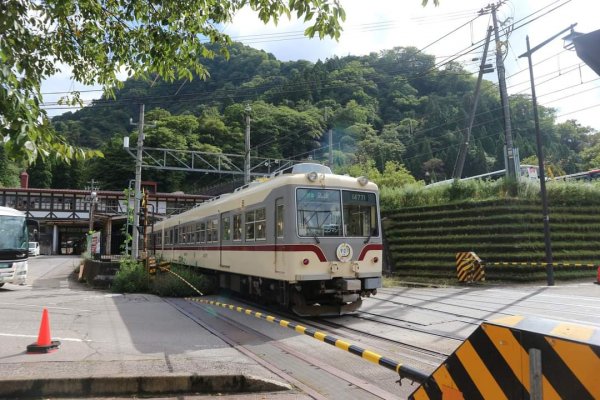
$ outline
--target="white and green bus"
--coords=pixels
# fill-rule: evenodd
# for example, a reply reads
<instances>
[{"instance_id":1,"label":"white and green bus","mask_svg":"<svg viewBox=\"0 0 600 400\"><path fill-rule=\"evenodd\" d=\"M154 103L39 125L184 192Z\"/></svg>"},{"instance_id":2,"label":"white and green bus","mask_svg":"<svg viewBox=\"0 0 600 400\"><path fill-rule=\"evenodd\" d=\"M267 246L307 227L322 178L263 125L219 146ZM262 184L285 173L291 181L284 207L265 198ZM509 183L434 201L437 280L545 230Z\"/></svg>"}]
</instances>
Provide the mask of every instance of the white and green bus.
<instances>
[{"instance_id":1,"label":"white and green bus","mask_svg":"<svg viewBox=\"0 0 600 400\"><path fill-rule=\"evenodd\" d=\"M25 214L17 210L6 207L0 207L0 287L6 283L17 284L25 284L28 267L28 232L26 218Z\"/></svg>"}]
</instances>

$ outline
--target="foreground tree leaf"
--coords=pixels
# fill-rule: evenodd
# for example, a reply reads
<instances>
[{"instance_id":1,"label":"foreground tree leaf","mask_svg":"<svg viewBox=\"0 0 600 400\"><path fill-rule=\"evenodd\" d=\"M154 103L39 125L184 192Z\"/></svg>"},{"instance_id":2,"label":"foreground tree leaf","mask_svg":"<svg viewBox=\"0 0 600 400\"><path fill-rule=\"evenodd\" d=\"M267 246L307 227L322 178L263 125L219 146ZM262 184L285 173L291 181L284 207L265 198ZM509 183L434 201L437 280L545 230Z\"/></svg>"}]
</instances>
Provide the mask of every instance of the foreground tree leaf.
<instances>
[{"instance_id":1,"label":"foreground tree leaf","mask_svg":"<svg viewBox=\"0 0 600 400\"><path fill-rule=\"evenodd\" d=\"M3 0L0 4L0 130L7 155L16 159L23 159L30 163L39 158L55 157L64 160L96 156L98 152L76 150L53 131L47 121L47 114L41 107L43 100L40 87L42 81L60 71L58 65L64 65L71 69L73 79L87 85L100 84L104 86L106 95L110 97L121 84L117 74L122 71L134 76L145 77L156 74L169 81L177 79L192 79L195 74L202 78L208 76L201 59L214 57L215 51L227 56L231 38L219 30L219 25L231 22L236 12L247 5L256 11L260 20L277 22L281 16L293 14L313 23L306 31L307 36L338 38L345 15L337 0L290 0L286 3L282 0L215 0L208 2L201 0L175 1L131 0ZM208 47L209 43L217 45L216 50ZM66 99L68 105L73 99Z\"/></svg>"}]
</instances>

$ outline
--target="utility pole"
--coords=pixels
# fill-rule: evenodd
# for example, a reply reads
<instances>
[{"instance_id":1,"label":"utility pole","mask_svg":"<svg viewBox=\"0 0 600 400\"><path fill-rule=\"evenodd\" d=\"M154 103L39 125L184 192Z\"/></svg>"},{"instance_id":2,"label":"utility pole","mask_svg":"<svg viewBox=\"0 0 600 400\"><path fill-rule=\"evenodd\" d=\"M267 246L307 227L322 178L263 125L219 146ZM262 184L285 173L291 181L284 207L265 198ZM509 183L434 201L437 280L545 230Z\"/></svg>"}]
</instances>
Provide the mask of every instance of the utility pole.
<instances>
[{"instance_id":1,"label":"utility pole","mask_svg":"<svg viewBox=\"0 0 600 400\"><path fill-rule=\"evenodd\" d=\"M142 162L143 151L144 129L144 104L140 104L139 119L137 124L130 122L133 125L137 125L138 129L137 151L136 156L134 195L134 219L133 224L132 247L132 251L131 255L133 259L137 259L139 255L139 233L138 229L139 223L139 218L141 195L141 184Z\"/></svg>"},{"instance_id":2,"label":"utility pole","mask_svg":"<svg viewBox=\"0 0 600 400\"><path fill-rule=\"evenodd\" d=\"M332 170L333 168L333 142L332 131L331 127L329 127L328 132L328 143L329 165L328 165ZM329 124L329 109L327 106L325 109L325 119L328 126Z\"/></svg>"},{"instance_id":3,"label":"utility pole","mask_svg":"<svg viewBox=\"0 0 600 400\"><path fill-rule=\"evenodd\" d=\"M250 105L248 104L245 109L246 114L245 119L246 124L245 137L245 154L244 177L244 183L246 184L250 183L250 168L251 170L250 161L250 114L252 110Z\"/></svg>"},{"instance_id":4,"label":"utility pole","mask_svg":"<svg viewBox=\"0 0 600 400\"><path fill-rule=\"evenodd\" d=\"M496 62L499 86L502 105L504 118L505 143L506 149L506 169L509 178L515 179L517 178L515 161L515 151L513 143L512 135L510 111L505 76L505 68L503 60L502 43L500 40L497 17L496 12L498 7L504 3L501 1L497 4L492 4L487 6L491 11L494 26L496 49Z\"/></svg>"},{"instance_id":5,"label":"utility pole","mask_svg":"<svg viewBox=\"0 0 600 400\"><path fill-rule=\"evenodd\" d=\"M492 27L488 27L487 35L480 66L478 78L476 85L473 102L469 118L469 121L464 133L463 140L460 147L455 171L454 172L454 179L461 179L464 165L466 158L467 150L470 138L471 131L474 121L474 119L478 105L480 90L483 74L487 72L492 72L489 68L490 66L486 64L488 48L493 28Z\"/></svg>"},{"instance_id":6,"label":"utility pole","mask_svg":"<svg viewBox=\"0 0 600 400\"><path fill-rule=\"evenodd\" d=\"M536 140L540 185L540 192L542 200L543 221L544 229L546 265L547 281L548 286L554 286L553 256L551 247L550 228L550 221L548 207L548 202L546 190L545 179L544 158L537 102L534 79L532 59L532 54L536 51L568 30L572 31L576 24L573 24L535 47L531 49L528 35L526 39L527 52L519 56L518 58L527 57L529 69L532 97L532 102L534 119L536 134Z\"/></svg>"},{"instance_id":7,"label":"utility pole","mask_svg":"<svg viewBox=\"0 0 600 400\"><path fill-rule=\"evenodd\" d=\"M332 170L333 168L333 140L332 131L331 127L328 131L329 152L329 166Z\"/></svg>"},{"instance_id":8,"label":"utility pole","mask_svg":"<svg viewBox=\"0 0 600 400\"><path fill-rule=\"evenodd\" d=\"M95 184L95 182L92 178L90 186L86 187L85 189L90 191L89 202L89 216L88 231L86 235L87 241L87 247L89 250L89 256L93 258L92 239L92 235L94 227L94 210L96 205L97 199L97 191L98 189Z\"/></svg>"},{"instance_id":9,"label":"utility pole","mask_svg":"<svg viewBox=\"0 0 600 400\"><path fill-rule=\"evenodd\" d=\"M94 178L93 180L92 178L90 186L85 189L90 190L90 199L89 204L90 202L89 221L88 232L90 233L93 231L94 227L94 215L95 207L97 200L97 192L98 188L95 184Z\"/></svg>"}]
</instances>

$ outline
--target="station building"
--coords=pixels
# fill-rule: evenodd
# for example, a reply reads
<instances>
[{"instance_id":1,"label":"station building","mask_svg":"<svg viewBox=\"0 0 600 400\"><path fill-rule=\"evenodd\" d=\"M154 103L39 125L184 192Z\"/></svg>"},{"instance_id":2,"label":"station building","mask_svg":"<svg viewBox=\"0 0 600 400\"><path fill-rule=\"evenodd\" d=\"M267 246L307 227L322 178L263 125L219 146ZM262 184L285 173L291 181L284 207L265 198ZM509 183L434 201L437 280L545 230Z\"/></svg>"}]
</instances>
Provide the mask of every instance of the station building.
<instances>
[{"instance_id":1,"label":"station building","mask_svg":"<svg viewBox=\"0 0 600 400\"><path fill-rule=\"evenodd\" d=\"M28 188L28 177L21 175L21 188L0 188L0 206L10 207L25 212L29 221L31 239L40 243L40 254L53 255L79 254L85 250L86 236L90 229L101 232L101 255L121 255L125 236L124 230L127 225L128 210L133 210L134 200L126 196L126 192L97 190L93 192L89 190ZM147 192L149 222L182 212L209 198L211 196L185 194L180 192L172 193L156 193L156 183L144 182L143 187Z\"/></svg>"}]
</instances>

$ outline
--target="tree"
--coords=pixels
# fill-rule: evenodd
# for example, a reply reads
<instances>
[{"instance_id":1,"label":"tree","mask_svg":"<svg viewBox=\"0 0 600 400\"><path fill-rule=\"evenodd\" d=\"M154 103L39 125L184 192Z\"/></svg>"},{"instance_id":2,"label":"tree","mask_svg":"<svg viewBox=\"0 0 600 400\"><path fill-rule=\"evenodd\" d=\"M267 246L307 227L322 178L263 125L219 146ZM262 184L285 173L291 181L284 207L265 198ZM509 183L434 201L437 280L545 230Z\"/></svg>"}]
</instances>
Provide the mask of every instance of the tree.
<instances>
[{"instance_id":1,"label":"tree","mask_svg":"<svg viewBox=\"0 0 600 400\"><path fill-rule=\"evenodd\" d=\"M444 164L442 160L438 158L432 158L422 163L422 170L425 175L429 178L430 182L434 182L445 179L444 172Z\"/></svg>"},{"instance_id":2,"label":"tree","mask_svg":"<svg viewBox=\"0 0 600 400\"><path fill-rule=\"evenodd\" d=\"M376 168L375 163L371 158L363 162L354 164L347 168L347 173L353 176L365 176L376 183L381 187L400 187L409 184L416 183L416 180L404 166L404 165L389 160L385 165L383 172L381 172Z\"/></svg>"},{"instance_id":3,"label":"tree","mask_svg":"<svg viewBox=\"0 0 600 400\"><path fill-rule=\"evenodd\" d=\"M51 156L66 160L91 156L100 153L75 148L54 132L48 123L46 113L41 107L43 100L40 87L42 81L60 71L59 64L72 68L72 78L85 84L102 84L108 97L114 94L114 88L122 85L116 74L123 69L131 76L147 77L151 74L157 74L167 81L178 79L192 79L194 75L206 78L207 72L201 60L215 56L215 51L209 44L216 44L218 52L227 55L227 46L232 43L230 37L219 29L219 25L230 23L237 11L246 6L256 11L263 22L276 21L283 15L290 17L291 13L312 23L305 31L305 35L338 38L341 31L340 22L346 18L338 0L290 0L286 3L282 0L216 0L209 2L198 0L181 1L165 0L160 2L127 0L121 1L102 0L96 1L66 0L61 1L35 0L5 0L0 3L0 119L1 133L5 140L4 147L10 156L33 162L40 156L44 159ZM76 94L66 102L78 102L80 97Z\"/></svg>"}]
</instances>

